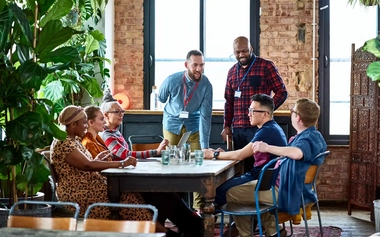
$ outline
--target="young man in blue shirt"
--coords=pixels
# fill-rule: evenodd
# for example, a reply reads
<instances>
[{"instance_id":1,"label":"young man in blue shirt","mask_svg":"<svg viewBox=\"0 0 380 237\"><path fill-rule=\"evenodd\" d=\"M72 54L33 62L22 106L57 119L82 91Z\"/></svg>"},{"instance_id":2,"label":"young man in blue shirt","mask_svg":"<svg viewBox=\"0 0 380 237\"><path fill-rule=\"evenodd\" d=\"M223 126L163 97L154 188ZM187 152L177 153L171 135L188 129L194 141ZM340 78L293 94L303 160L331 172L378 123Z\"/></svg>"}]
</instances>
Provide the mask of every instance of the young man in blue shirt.
<instances>
[{"instance_id":1,"label":"young man in blue shirt","mask_svg":"<svg viewBox=\"0 0 380 237\"><path fill-rule=\"evenodd\" d=\"M166 103L163 115L163 134L165 139L168 139L171 145L177 145L182 135L189 130L192 133L188 139L192 150L196 150L209 148L209 143L211 127L212 106L213 94L212 86L209 80L203 73L205 64L202 52L198 50L192 50L187 53L185 65L187 70L175 73L166 78L160 87L158 96L158 100L162 103ZM201 202L199 194L195 194L193 208L199 209Z\"/></svg>"}]
</instances>

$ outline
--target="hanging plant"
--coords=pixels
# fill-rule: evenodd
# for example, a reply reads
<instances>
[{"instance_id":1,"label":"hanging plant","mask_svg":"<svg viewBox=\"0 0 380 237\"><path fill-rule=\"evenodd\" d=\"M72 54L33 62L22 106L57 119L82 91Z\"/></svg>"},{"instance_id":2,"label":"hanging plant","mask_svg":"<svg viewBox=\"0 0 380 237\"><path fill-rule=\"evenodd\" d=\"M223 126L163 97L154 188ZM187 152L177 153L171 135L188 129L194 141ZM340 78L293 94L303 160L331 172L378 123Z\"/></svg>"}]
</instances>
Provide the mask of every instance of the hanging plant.
<instances>
[{"instance_id":1,"label":"hanging plant","mask_svg":"<svg viewBox=\"0 0 380 237\"><path fill-rule=\"evenodd\" d=\"M348 0L348 2L349 4L354 5L355 5L358 1L360 5L367 6L373 6L380 5L380 0Z\"/></svg>"}]
</instances>

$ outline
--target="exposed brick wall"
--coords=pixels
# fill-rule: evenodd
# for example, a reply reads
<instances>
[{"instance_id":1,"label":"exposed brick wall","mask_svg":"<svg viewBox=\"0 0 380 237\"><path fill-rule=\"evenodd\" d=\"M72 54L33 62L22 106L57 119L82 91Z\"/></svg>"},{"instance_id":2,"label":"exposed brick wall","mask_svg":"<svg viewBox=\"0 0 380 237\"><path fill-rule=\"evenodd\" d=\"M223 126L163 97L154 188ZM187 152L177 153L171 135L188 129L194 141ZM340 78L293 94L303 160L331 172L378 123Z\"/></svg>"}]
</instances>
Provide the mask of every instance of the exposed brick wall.
<instances>
[{"instance_id":1,"label":"exposed brick wall","mask_svg":"<svg viewBox=\"0 0 380 237\"><path fill-rule=\"evenodd\" d=\"M280 109L287 109L300 97L312 98L312 79L313 57L312 50L313 46L312 35L313 11L313 0L261 0L262 13L261 18L260 55L274 62L282 75L289 91L289 97ZM114 68L115 72L114 83L115 93L120 92L126 93L130 98L131 102L130 109L143 109L143 0L115 0L115 51ZM348 199L349 155L348 148L342 147L330 147L331 152L321 170L318 181L318 191L321 200L340 200L344 201ZM318 65L317 60L314 68L318 71ZM316 36L318 40L318 27L316 27ZM318 0L317 2L317 14L318 12ZM316 73L316 85L318 77ZM318 23L318 13L316 17Z\"/></svg>"},{"instance_id":2,"label":"exposed brick wall","mask_svg":"<svg viewBox=\"0 0 380 237\"><path fill-rule=\"evenodd\" d=\"M114 61L114 93L122 92L128 95L130 99L130 104L129 108L134 109L143 109L143 56L144 52L143 43L143 0L117 0L114 2L115 16L115 29L114 44L115 48Z\"/></svg>"},{"instance_id":3,"label":"exposed brick wall","mask_svg":"<svg viewBox=\"0 0 380 237\"><path fill-rule=\"evenodd\" d=\"M318 176L317 185L317 189L320 200L329 200L344 201L348 200L348 195L349 173L350 168L349 165L349 149L346 147L328 147L331 153L331 154L327 156Z\"/></svg>"}]
</instances>

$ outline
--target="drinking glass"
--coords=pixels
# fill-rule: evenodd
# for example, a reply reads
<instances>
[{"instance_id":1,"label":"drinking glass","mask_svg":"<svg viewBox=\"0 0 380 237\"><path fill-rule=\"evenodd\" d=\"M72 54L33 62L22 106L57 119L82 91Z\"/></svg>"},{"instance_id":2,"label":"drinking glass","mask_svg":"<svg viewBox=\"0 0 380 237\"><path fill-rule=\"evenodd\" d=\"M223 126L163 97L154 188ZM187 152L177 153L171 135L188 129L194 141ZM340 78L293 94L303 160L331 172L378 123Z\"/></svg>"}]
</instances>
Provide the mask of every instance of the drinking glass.
<instances>
[{"instance_id":1,"label":"drinking glass","mask_svg":"<svg viewBox=\"0 0 380 237\"><path fill-rule=\"evenodd\" d=\"M191 162L191 148L190 144L187 143L183 145L184 159L184 161L189 162Z\"/></svg>"},{"instance_id":2,"label":"drinking glass","mask_svg":"<svg viewBox=\"0 0 380 237\"><path fill-rule=\"evenodd\" d=\"M170 162L173 163L177 163L178 161L178 156L177 152L178 152L177 146L173 145L169 145L168 147L169 153Z\"/></svg>"},{"instance_id":3,"label":"drinking glass","mask_svg":"<svg viewBox=\"0 0 380 237\"><path fill-rule=\"evenodd\" d=\"M169 152L169 150L162 150L161 152L162 160L162 164L165 165L169 165L170 161Z\"/></svg>"},{"instance_id":4,"label":"drinking glass","mask_svg":"<svg viewBox=\"0 0 380 237\"><path fill-rule=\"evenodd\" d=\"M204 156L204 152L201 150L196 150L194 151L195 159L195 164L198 165L202 165L203 163Z\"/></svg>"}]
</instances>

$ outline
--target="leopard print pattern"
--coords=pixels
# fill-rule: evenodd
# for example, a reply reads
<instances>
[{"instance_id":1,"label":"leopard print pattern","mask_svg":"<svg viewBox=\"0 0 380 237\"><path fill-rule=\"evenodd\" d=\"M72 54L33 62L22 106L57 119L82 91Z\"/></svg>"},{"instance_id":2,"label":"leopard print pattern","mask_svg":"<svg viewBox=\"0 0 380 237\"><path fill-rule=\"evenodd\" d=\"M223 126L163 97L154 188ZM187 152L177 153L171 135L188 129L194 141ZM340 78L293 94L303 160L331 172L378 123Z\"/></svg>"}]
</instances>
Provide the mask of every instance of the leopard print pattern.
<instances>
[{"instance_id":1,"label":"leopard print pattern","mask_svg":"<svg viewBox=\"0 0 380 237\"><path fill-rule=\"evenodd\" d=\"M79 140L69 137L65 141L54 140L51 146L51 161L55 167L58 177L59 183L57 187L57 193L60 201L74 202L79 204L80 208L80 215L82 218L88 206L96 202L109 202L107 195L107 179L98 172L80 170L72 166L65 162L65 157L76 149L80 151L85 155L87 159L91 160L92 158L91 154L83 147ZM152 220L152 213L147 209L130 209L124 208L120 210L120 215L123 220ZM136 204L144 204L145 202L139 193L122 193L120 200L121 203ZM90 213L89 218L100 219L108 219L110 212L108 207L94 207Z\"/></svg>"}]
</instances>

